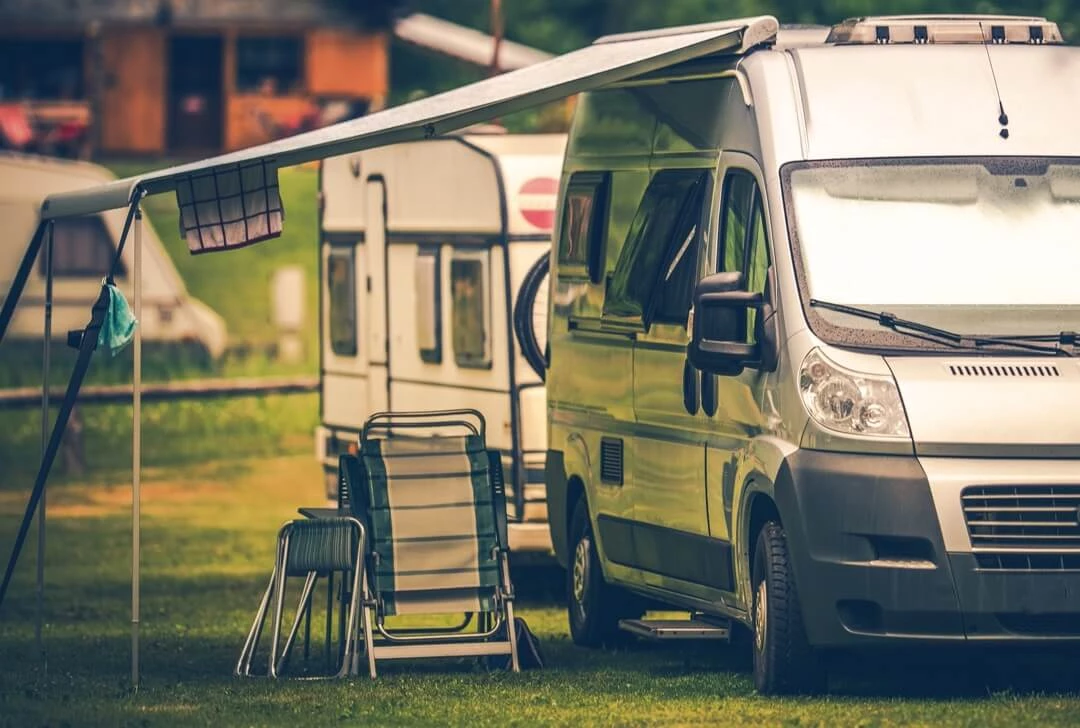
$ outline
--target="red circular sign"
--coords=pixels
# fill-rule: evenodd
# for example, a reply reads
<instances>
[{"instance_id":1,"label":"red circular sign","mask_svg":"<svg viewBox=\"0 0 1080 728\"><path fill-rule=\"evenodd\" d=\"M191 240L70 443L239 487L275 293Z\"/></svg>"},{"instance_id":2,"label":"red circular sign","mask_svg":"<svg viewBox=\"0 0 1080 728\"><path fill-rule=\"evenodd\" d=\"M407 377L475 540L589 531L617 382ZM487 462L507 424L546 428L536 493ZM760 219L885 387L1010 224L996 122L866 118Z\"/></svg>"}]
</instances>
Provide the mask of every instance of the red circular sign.
<instances>
[{"instance_id":1,"label":"red circular sign","mask_svg":"<svg viewBox=\"0 0 1080 728\"><path fill-rule=\"evenodd\" d=\"M527 222L536 227L546 231L551 231L554 226L556 199L558 191L558 179L543 177L530 179L523 184L519 190L519 205L522 215Z\"/></svg>"}]
</instances>

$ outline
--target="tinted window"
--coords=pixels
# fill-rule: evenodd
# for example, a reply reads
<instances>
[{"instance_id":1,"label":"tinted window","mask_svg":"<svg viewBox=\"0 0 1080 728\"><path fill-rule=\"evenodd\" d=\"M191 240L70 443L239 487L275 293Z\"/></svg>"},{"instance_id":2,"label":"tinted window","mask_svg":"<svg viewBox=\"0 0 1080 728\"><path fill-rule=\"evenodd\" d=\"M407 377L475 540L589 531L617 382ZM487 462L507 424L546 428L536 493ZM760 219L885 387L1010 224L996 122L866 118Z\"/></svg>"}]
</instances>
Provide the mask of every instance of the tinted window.
<instances>
[{"instance_id":1,"label":"tinted window","mask_svg":"<svg viewBox=\"0 0 1080 728\"><path fill-rule=\"evenodd\" d=\"M455 257L451 262L453 341L455 360L459 366L474 367L486 367L490 362L487 344L487 310L485 285L486 271L486 259L479 257Z\"/></svg>"},{"instance_id":2,"label":"tinted window","mask_svg":"<svg viewBox=\"0 0 1080 728\"><path fill-rule=\"evenodd\" d=\"M256 92L268 95L282 95L301 91L303 87L303 44L301 38L288 36L280 37L242 37L237 39L236 50L236 87L238 92Z\"/></svg>"},{"instance_id":3,"label":"tinted window","mask_svg":"<svg viewBox=\"0 0 1080 728\"><path fill-rule=\"evenodd\" d=\"M722 251L720 271L741 271L744 276L744 287L749 291L763 292L770 263L764 209L759 189L753 176L746 171L734 170L728 173L725 183L722 213ZM747 309L747 332L753 332L757 313L755 309Z\"/></svg>"},{"instance_id":4,"label":"tinted window","mask_svg":"<svg viewBox=\"0 0 1080 728\"><path fill-rule=\"evenodd\" d=\"M415 278L416 290L416 332L419 352L422 360L431 363L440 363L442 359L441 342L441 310L439 253L438 248L420 249L416 262Z\"/></svg>"},{"instance_id":5,"label":"tinted window","mask_svg":"<svg viewBox=\"0 0 1080 728\"><path fill-rule=\"evenodd\" d=\"M616 266L604 304L604 313L608 315L642 318L647 326L654 313L661 320L685 323L685 310L689 304L689 289L696 267L697 232L707 170L662 170L653 177L638 208Z\"/></svg>"},{"instance_id":6,"label":"tinted window","mask_svg":"<svg viewBox=\"0 0 1080 728\"><path fill-rule=\"evenodd\" d=\"M756 190L756 182L751 174L737 170L728 173L725 182L723 196L723 221L721 226L722 240L721 271L740 271L745 273L746 234L749 226Z\"/></svg>"},{"instance_id":7,"label":"tinted window","mask_svg":"<svg viewBox=\"0 0 1080 728\"><path fill-rule=\"evenodd\" d=\"M116 252L113 241L102 219L98 216L55 219L52 227L53 245L53 272L55 277L104 277L108 272ZM119 277L127 272L121 262L116 272ZM44 256L39 258L42 273L44 274Z\"/></svg>"},{"instance_id":8,"label":"tinted window","mask_svg":"<svg viewBox=\"0 0 1080 728\"><path fill-rule=\"evenodd\" d=\"M579 173L572 176L566 191L559 247L560 275L587 275L594 283L600 280L603 248L602 243L607 212L609 174Z\"/></svg>"},{"instance_id":9,"label":"tinted window","mask_svg":"<svg viewBox=\"0 0 1080 728\"><path fill-rule=\"evenodd\" d=\"M354 252L352 248L331 250L327 262L327 282L329 294L329 321L331 349L336 356L355 356L358 352L357 329L357 299L355 283Z\"/></svg>"}]
</instances>

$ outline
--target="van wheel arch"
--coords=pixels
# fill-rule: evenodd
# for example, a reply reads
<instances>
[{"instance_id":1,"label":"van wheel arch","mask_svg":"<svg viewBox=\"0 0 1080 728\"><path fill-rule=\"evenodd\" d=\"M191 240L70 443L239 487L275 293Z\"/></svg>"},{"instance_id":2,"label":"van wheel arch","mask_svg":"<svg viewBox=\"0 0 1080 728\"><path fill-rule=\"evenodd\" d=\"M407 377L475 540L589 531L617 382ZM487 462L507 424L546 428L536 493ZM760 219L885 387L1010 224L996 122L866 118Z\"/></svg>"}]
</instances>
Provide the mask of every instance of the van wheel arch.
<instances>
[{"instance_id":1,"label":"van wheel arch","mask_svg":"<svg viewBox=\"0 0 1080 728\"><path fill-rule=\"evenodd\" d=\"M567 544L570 544L571 529L574 512L577 506L578 502L584 500L588 506L584 483L582 479L577 475L573 475L568 478L567 487L565 518L563 526Z\"/></svg>"}]
</instances>

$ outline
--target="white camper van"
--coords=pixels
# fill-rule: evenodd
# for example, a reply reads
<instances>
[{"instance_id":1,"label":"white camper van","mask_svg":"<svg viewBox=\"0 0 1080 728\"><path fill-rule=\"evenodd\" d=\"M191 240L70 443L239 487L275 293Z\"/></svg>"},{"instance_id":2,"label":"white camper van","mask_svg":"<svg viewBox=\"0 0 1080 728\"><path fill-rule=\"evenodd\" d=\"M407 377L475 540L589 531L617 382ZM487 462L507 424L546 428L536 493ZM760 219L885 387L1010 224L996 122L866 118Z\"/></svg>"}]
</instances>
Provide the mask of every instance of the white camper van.
<instances>
[{"instance_id":1,"label":"white camper van","mask_svg":"<svg viewBox=\"0 0 1080 728\"><path fill-rule=\"evenodd\" d=\"M1040 17L926 17L855 18L831 28L779 30L773 17L730 22L736 42L727 50L592 90L579 97L561 182L561 221L552 250L546 388L549 418L547 500L556 558L568 568L568 617L575 643L595 646L622 630L655 639L752 635L756 684L763 693L810 691L826 687L824 656L833 650L919 644L1080 644L1080 300L1080 49L1063 45L1058 26ZM651 600L687 611L683 621L641 619ZM692 38L701 28L657 30L650 38ZM596 42L609 49L643 36L622 36Z\"/></svg>"},{"instance_id":2,"label":"white camper van","mask_svg":"<svg viewBox=\"0 0 1080 728\"><path fill-rule=\"evenodd\" d=\"M374 412L467 407L481 410L489 424L489 444L504 451L511 548L518 552L550 552L543 479L546 444L545 398L542 382L521 355L513 333L512 304L533 262L549 249L565 135L510 135L492 126L445 138L402 144L324 160L321 167L321 425L316 432L316 455L325 468L327 497L336 498L337 456L356 444L364 420Z\"/></svg>"},{"instance_id":3,"label":"white camper van","mask_svg":"<svg viewBox=\"0 0 1080 728\"><path fill-rule=\"evenodd\" d=\"M3 152L0 156L0 291L7 291L25 253L26 243L38 224L41 204L46 195L99 185L115 178L106 168L87 163ZM100 293L101 282L113 260L127 214L122 210L113 210L90 216L58 219L53 223L53 335L58 338L86 325L89 308ZM183 282L151 225L143 226L143 307L141 324L145 341L197 341L214 359L224 353L227 339L225 321L205 304L188 296ZM12 336L39 339L44 333L45 269L41 255L27 284L21 307L17 308L11 324ZM116 283L129 299L133 296L132 283L127 273L133 264L134 246L126 245Z\"/></svg>"}]
</instances>

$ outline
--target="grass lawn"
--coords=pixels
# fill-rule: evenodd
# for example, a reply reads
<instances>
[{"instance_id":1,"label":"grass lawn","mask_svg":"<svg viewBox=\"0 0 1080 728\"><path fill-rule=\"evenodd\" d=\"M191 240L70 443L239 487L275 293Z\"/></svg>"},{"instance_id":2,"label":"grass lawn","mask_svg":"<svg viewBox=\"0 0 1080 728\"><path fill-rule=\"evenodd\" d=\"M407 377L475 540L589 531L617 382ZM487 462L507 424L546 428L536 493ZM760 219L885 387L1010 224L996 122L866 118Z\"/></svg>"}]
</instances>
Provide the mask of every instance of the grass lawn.
<instances>
[{"instance_id":1,"label":"grass lawn","mask_svg":"<svg viewBox=\"0 0 1080 728\"><path fill-rule=\"evenodd\" d=\"M129 651L130 491L125 477L59 483L51 489L45 636L47 663L38 658L33 640L33 535L8 600L0 612L0 726L109 725L309 725L319 723L394 725L691 725L1062 725L1080 722L1080 699L1075 692L1080 679L1066 661L933 663L893 660L886 667L845 669L834 682L834 694L824 699L768 699L755 695L744 656L727 647L635 644L616 650L588 651L571 645L557 591L559 573L535 568L516 573L521 613L541 639L549 668L517 675L476 670L468 661L386 665L375 684L364 678L335 683L234 679L230 673L271 566L274 532L301 505L320 501L319 468L309 455L190 466L182 470L148 469L144 477L143 586L143 684L136 694L127 689ZM8 554L25 499L25 490L0 489L0 554Z\"/></svg>"}]
</instances>

